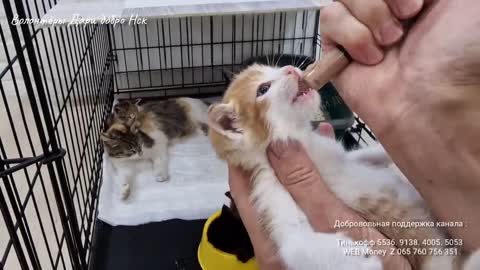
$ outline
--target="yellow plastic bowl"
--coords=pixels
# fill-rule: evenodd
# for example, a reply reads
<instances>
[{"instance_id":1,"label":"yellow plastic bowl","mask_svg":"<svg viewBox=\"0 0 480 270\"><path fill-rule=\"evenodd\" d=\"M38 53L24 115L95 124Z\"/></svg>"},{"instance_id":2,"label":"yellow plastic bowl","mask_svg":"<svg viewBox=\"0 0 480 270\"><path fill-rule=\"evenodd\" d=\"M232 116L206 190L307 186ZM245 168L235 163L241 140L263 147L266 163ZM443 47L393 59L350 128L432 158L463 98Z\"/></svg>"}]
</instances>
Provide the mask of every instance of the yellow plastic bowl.
<instances>
[{"instance_id":1,"label":"yellow plastic bowl","mask_svg":"<svg viewBox=\"0 0 480 270\"><path fill-rule=\"evenodd\" d=\"M224 252L215 248L208 240L207 233L211 223L221 215L221 210L213 214L206 222L203 229L201 242L200 243L197 254L199 263L203 270L260 270L253 257L247 263L243 263L237 259L235 255Z\"/></svg>"}]
</instances>

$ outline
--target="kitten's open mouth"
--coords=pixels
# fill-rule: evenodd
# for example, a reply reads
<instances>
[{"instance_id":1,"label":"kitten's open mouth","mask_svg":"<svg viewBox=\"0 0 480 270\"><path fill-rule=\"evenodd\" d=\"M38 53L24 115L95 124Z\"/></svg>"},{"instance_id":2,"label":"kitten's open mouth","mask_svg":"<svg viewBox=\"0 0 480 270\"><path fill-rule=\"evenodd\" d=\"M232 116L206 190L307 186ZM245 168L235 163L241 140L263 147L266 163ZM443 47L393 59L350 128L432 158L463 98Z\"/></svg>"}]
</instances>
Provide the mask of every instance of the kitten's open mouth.
<instances>
[{"instance_id":1,"label":"kitten's open mouth","mask_svg":"<svg viewBox=\"0 0 480 270\"><path fill-rule=\"evenodd\" d=\"M305 96L312 91L314 90L308 86L303 80L300 80L298 83L298 90L296 95L293 99L292 102L295 102Z\"/></svg>"}]
</instances>

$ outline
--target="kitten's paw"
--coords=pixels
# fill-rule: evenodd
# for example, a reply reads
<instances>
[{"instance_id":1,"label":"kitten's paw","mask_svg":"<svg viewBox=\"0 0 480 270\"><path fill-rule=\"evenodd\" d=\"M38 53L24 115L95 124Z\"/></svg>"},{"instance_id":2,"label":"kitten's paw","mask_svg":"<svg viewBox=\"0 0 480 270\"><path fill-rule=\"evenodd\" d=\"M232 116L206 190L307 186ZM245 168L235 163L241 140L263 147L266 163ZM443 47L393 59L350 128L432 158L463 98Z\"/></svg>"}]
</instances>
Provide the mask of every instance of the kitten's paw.
<instances>
[{"instance_id":1,"label":"kitten's paw","mask_svg":"<svg viewBox=\"0 0 480 270\"><path fill-rule=\"evenodd\" d=\"M346 249L340 245L340 241L351 241L351 240L339 234L315 233L301 233L290 237L282 246L279 250L279 254L287 266L289 270L348 270L352 269L365 270L383 270L382 263L378 257L369 257L358 255L347 254ZM357 247L359 250L363 250L367 247Z\"/></svg>"},{"instance_id":2,"label":"kitten's paw","mask_svg":"<svg viewBox=\"0 0 480 270\"><path fill-rule=\"evenodd\" d=\"M130 188L130 184L126 183L122 185L121 195L121 199L124 201L128 199L129 198L131 189Z\"/></svg>"},{"instance_id":3,"label":"kitten's paw","mask_svg":"<svg viewBox=\"0 0 480 270\"><path fill-rule=\"evenodd\" d=\"M168 173L163 173L164 172L160 173L157 173L155 176L156 181L159 182L164 182L168 181L170 177Z\"/></svg>"}]
</instances>

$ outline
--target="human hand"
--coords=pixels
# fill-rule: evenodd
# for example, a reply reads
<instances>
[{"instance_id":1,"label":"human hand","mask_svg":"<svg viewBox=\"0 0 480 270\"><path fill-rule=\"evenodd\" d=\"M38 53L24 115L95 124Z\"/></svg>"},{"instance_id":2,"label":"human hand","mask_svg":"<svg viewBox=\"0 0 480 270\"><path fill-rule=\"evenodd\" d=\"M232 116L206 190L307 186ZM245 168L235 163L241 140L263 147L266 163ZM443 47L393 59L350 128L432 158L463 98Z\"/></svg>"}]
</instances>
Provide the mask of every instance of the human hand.
<instances>
[{"instance_id":1,"label":"human hand","mask_svg":"<svg viewBox=\"0 0 480 270\"><path fill-rule=\"evenodd\" d=\"M334 82L351 108L365 118L370 126L376 130L378 136L389 131L389 125L410 115L410 111L419 112L417 107L430 106L435 100L428 95L432 92L439 92L454 85L480 85L480 80L478 72L480 65L480 33L476 30L480 23L477 12L480 8L480 2L473 0L465 2L442 0L437 1L427 0L339 0L322 9L320 17L322 41L322 50L326 53L338 44L343 46L350 54L355 61L338 76ZM409 28L402 26L408 22Z\"/></svg>"},{"instance_id":2,"label":"human hand","mask_svg":"<svg viewBox=\"0 0 480 270\"><path fill-rule=\"evenodd\" d=\"M371 128L397 165L422 195L437 218L446 221L462 221L468 225L462 228L447 228L454 238L463 238L466 250L480 247L480 235L477 229L480 225L480 199L477 195L480 191L480 145L477 140L480 136L480 122L474 121L480 114L480 30L479 1L473 0L459 1L453 0L339 0L321 10L322 49L326 53L338 44L343 46L355 60L333 82L345 101Z\"/></svg>"},{"instance_id":3,"label":"human hand","mask_svg":"<svg viewBox=\"0 0 480 270\"><path fill-rule=\"evenodd\" d=\"M271 146L273 150L268 153L271 164L279 179L305 213L314 229L320 232L334 232L334 225L336 220L343 221L362 221L362 218L336 198L322 180L311 161L303 150L298 144L293 142L286 148L281 144ZM243 222L248 232L255 250L256 259L261 269L273 270L282 269L282 263L276 254L276 248L262 228L259 223L259 217L254 207L249 200L250 188L249 174L238 169L230 166L229 175L231 193ZM386 239L381 233L372 228L352 228L344 231L347 235L356 240L373 240ZM389 246L379 246L374 248L387 250L387 256L381 258L384 262L385 269L399 270L412 269L404 257L389 255ZM318 131L324 136L334 137L333 129L330 124L321 124Z\"/></svg>"}]
</instances>

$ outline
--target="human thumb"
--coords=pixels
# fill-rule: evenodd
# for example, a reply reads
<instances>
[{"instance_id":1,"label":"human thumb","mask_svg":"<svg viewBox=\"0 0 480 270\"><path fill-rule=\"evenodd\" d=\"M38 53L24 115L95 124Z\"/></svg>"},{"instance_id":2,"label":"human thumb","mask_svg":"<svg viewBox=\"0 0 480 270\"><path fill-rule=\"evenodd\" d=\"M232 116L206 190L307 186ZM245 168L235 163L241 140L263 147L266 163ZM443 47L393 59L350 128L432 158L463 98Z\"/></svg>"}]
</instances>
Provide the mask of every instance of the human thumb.
<instances>
[{"instance_id":1,"label":"human thumb","mask_svg":"<svg viewBox=\"0 0 480 270\"><path fill-rule=\"evenodd\" d=\"M341 204L322 179L314 164L309 158L301 144L295 141L289 141L285 142L275 142L271 144L267 152L270 163L277 177L281 183L304 212L314 227L320 231L329 231L333 228L334 218L325 211L328 209L341 209Z\"/></svg>"},{"instance_id":2,"label":"human thumb","mask_svg":"<svg viewBox=\"0 0 480 270\"><path fill-rule=\"evenodd\" d=\"M291 140L286 142L277 141L271 144L267 152L270 163L277 177L282 184L305 214L315 231L326 232L334 232L334 225L338 220L362 221L366 221L338 199L323 180L320 174L300 143ZM381 233L373 228L365 227L355 227L344 232L350 237L357 240L373 239L375 241L386 238ZM387 250L387 256L383 257L385 269L412 269L405 257L399 256L388 255L388 251L393 247L386 245L384 246L375 246L375 249L382 249ZM326 126L319 127L321 133L325 135L332 133L332 129ZM324 131L331 130L327 133Z\"/></svg>"},{"instance_id":3,"label":"human thumb","mask_svg":"<svg viewBox=\"0 0 480 270\"><path fill-rule=\"evenodd\" d=\"M278 141L271 144L268 151L268 156L272 167L280 181L283 185L287 187L299 185L309 185L311 182L319 180L319 176L314 165L307 155L299 142L292 140L285 141Z\"/></svg>"},{"instance_id":4,"label":"human thumb","mask_svg":"<svg viewBox=\"0 0 480 270\"><path fill-rule=\"evenodd\" d=\"M271 165L283 185L288 186L301 184L306 186L311 181L320 180L320 177L313 162L308 157L300 143L289 139L287 142L278 141L273 143L269 148L268 154ZM320 123L317 129L317 131L320 135L332 138L335 137L333 126L328 123Z\"/></svg>"}]
</instances>

